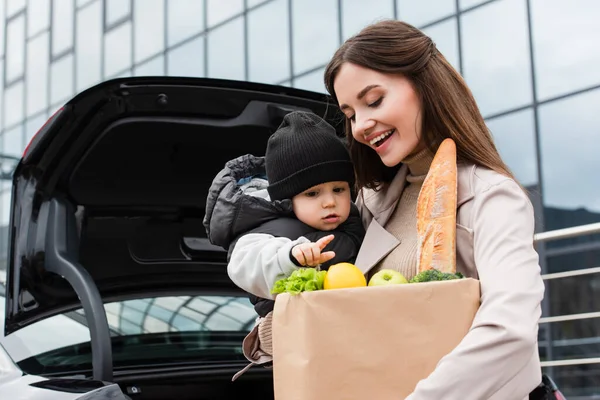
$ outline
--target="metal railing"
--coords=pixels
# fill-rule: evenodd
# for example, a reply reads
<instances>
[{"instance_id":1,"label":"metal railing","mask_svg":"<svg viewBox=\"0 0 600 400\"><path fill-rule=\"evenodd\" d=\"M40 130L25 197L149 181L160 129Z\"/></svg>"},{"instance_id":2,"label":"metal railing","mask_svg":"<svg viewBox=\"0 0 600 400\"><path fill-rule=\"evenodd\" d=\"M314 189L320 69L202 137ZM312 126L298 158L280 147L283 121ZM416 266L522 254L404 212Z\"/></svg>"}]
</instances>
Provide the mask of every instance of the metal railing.
<instances>
[{"instance_id":1,"label":"metal railing","mask_svg":"<svg viewBox=\"0 0 600 400\"><path fill-rule=\"evenodd\" d=\"M600 234L600 223L593 223L574 227L539 233L534 236L535 243L554 241L594 234ZM540 318L539 324L547 324L556 322L600 318L600 311L596 312L592 312ZM541 367L549 367L579 365L588 364L600 364L600 357L591 357L587 358L543 361ZM542 275L544 280L549 280L566 278L576 276L600 273L600 267L595 267Z\"/></svg>"}]
</instances>

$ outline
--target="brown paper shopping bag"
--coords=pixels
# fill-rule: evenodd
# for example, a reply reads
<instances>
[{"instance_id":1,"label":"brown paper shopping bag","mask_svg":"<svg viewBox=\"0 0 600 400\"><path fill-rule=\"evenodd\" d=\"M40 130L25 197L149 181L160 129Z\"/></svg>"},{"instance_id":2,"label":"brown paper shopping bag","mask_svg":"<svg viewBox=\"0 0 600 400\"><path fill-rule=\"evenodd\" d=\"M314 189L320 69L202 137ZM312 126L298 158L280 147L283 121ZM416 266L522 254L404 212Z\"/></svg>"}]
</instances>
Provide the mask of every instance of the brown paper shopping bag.
<instances>
[{"instance_id":1,"label":"brown paper shopping bag","mask_svg":"<svg viewBox=\"0 0 600 400\"><path fill-rule=\"evenodd\" d=\"M276 400L351 400L374 400L401 399L411 393L418 381L428 376L442 357L450 352L462 339L468 331L479 306L479 281L470 278L459 280L306 292L295 296L283 294L277 296L273 316L274 387Z\"/></svg>"}]
</instances>

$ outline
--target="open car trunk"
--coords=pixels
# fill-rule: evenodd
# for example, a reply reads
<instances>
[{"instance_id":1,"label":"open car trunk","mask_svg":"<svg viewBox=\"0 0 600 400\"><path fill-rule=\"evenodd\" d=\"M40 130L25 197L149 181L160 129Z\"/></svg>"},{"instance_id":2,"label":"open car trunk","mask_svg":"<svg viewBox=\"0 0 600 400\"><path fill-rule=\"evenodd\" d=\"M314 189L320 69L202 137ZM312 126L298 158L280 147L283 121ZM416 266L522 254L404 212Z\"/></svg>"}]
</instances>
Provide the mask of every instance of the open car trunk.
<instances>
[{"instance_id":1,"label":"open car trunk","mask_svg":"<svg viewBox=\"0 0 600 400\"><path fill-rule=\"evenodd\" d=\"M202 221L209 185L227 160L245 154L264 155L267 139L288 112L295 110L311 110L335 125L341 119L336 107L323 95L289 88L217 80L162 78L128 78L106 82L81 93L55 114L32 140L14 174L11 216L10 258L7 274L5 330L8 334L47 317L80 309L80 319L90 329L91 341L30 357L18 364L26 372L47 376L67 376L75 374L118 383L134 398L146 399L165 398L268 398L273 395L270 370L256 367L232 384L231 375L247 364L240 350L241 340L253 325L255 316L245 302L247 296L231 283L226 274L226 252L208 243ZM202 322L197 330L176 326L177 316L167 318L161 331L143 321L135 332L123 328L123 313L117 315L120 325L108 320L104 305L109 303L122 310L133 301L148 301L167 298L189 303L200 300L237 307L238 325ZM224 309L215 307L202 315L213 317ZM159 349L161 355L147 356L152 349Z\"/></svg>"}]
</instances>

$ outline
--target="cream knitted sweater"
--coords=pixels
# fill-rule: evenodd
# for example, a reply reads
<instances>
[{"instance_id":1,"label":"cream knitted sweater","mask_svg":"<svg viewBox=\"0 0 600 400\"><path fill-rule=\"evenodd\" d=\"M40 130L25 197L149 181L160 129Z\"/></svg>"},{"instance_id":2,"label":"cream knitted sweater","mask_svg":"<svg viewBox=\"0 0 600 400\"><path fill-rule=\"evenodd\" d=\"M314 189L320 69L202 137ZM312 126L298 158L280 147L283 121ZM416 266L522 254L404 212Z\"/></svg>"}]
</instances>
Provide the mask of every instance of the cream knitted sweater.
<instances>
[{"instance_id":1,"label":"cream knitted sweater","mask_svg":"<svg viewBox=\"0 0 600 400\"><path fill-rule=\"evenodd\" d=\"M413 156L404 160L403 163L407 165L409 170L406 180L405 188L393 214L385 225L386 230L395 236L401 242L398 246L378 263L370 272L371 275L382 269L391 269L399 271L408 279L412 278L417 272L417 236L416 219L417 201L423 183L433 159L433 154L426 148Z\"/></svg>"}]
</instances>

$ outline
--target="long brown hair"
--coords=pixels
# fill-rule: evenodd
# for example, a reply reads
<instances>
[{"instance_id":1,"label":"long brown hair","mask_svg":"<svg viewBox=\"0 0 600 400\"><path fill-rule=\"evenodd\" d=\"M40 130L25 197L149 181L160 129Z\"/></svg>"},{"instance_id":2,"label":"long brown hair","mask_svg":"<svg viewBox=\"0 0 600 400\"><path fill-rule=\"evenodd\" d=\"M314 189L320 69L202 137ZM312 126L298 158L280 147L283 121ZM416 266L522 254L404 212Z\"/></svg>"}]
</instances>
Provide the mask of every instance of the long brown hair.
<instances>
[{"instance_id":1,"label":"long brown hair","mask_svg":"<svg viewBox=\"0 0 600 400\"><path fill-rule=\"evenodd\" d=\"M445 138L452 138L456 144L458 162L467 162L486 167L506 176L514 178L512 173L502 160L471 92L460 75L437 49L432 40L418 29L406 23L395 20L386 20L368 26L356 35L348 39L335 53L325 70L325 87L337 103L334 87L335 79L343 63L350 63L386 74L401 74L409 79L420 100L422 116L421 141L434 153ZM382 183L390 180L397 168L387 168L373 150L355 141L353 137L350 123L347 119L345 128L357 177L357 186L375 189Z\"/></svg>"}]
</instances>

